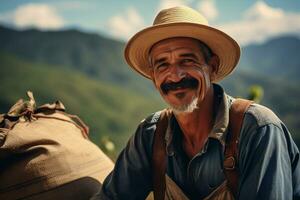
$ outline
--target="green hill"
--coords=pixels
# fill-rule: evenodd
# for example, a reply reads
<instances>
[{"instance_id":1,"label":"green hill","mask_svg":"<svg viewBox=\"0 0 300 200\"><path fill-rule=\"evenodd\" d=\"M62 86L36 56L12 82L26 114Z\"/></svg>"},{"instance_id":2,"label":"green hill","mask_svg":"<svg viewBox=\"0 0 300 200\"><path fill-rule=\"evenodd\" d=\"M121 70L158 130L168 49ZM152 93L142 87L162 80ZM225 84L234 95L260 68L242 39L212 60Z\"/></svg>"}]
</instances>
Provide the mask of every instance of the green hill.
<instances>
[{"instance_id":1,"label":"green hill","mask_svg":"<svg viewBox=\"0 0 300 200\"><path fill-rule=\"evenodd\" d=\"M96 80L92 80L84 74L72 71L67 69L61 70L54 66L50 65L43 65L26 62L11 55L1 53L0 56L0 62L1 70L0 77L1 81L0 88L1 93L0 100L0 107L1 113L8 111L9 107L21 97L26 98L25 94L27 90L33 91L38 105L51 102L58 100L62 101L66 107L68 112L74 114L78 115L89 125L90 129L91 139L100 146L101 139L107 138L113 141L117 148L117 152L124 146L130 135L134 132L138 122L144 118L146 113L150 113L162 108L163 103L155 98L147 97L128 91L123 88L111 85L102 81Z\"/></svg>"},{"instance_id":2,"label":"green hill","mask_svg":"<svg viewBox=\"0 0 300 200\"><path fill-rule=\"evenodd\" d=\"M80 32L76 30L54 31L47 31L45 32L33 29L21 31L17 31L0 26L0 50L12 54L16 55L24 60L31 62L51 64L54 67L61 69L71 69L81 72L94 79L110 82L112 84L123 86L137 90L144 94L152 93L153 90L152 83L139 76L136 76L132 70L129 70L123 58L123 51L124 43L100 36L101 35Z\"/></svg>"},{"instance_id":3,"label":"green hill","mask_svg":"<svg viewBox=\"0 0 300 200\"><path fill-rule=\"evenodd\" d=\"M268 77L280 77L284 79L293 80L299 82L300 68L299 51L300 53L300 38L293 36L283 36L285 37L275 38L270 40L265 43L261 44L255 44L247 46L242 49L242 56L239 65L239 70L247 70L258 73L262 74Z\"/></svg>"}]
</instances>

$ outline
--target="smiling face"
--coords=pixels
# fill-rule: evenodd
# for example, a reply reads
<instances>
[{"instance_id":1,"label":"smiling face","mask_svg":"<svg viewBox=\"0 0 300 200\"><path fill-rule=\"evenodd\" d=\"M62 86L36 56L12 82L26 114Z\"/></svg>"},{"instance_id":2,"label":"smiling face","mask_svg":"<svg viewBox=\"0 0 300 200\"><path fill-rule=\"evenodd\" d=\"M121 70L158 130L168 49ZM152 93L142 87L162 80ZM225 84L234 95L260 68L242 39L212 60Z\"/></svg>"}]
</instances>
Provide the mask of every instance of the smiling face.
<instances>
[{"instance_id":1,"label":"smiling face","mask_svg":"<svg viewBox=\"0 0 300 200\"><path fill-rule=\"evenodd\" d=\"M156 87L164 99L175 111L182 112L192 112L203 100L207 92L211 87L211 77L215 72L217 67L216 63L212 62L206 63L199 41L191 38L171 38L159 42L153 46L149 55L150 57L150 63L152 71L152 79ZM212 61L217 60L213 58Z\"/></svg>"}]
</instances>

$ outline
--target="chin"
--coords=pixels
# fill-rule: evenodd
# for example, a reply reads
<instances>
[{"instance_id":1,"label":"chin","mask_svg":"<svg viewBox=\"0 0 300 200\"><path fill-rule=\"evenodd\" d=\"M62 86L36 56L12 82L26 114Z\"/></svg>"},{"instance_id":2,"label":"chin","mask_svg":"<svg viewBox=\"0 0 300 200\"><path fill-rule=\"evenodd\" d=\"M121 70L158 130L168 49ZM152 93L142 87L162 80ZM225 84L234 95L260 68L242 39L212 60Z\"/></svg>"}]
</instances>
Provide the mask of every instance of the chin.
<instances>
[{"instance_id":1,"label":"chin","mask_svg":"<svg viewBox=\"0 0 300 200\"><path fill-rule=\"evenodd\" d=\"M198 108L198 97L194 96L190 102L185 104L176 105L172 104L169 103L170 106L175 114L191 113L192 112L196 109Z\"/></svg>"}]
</instances>

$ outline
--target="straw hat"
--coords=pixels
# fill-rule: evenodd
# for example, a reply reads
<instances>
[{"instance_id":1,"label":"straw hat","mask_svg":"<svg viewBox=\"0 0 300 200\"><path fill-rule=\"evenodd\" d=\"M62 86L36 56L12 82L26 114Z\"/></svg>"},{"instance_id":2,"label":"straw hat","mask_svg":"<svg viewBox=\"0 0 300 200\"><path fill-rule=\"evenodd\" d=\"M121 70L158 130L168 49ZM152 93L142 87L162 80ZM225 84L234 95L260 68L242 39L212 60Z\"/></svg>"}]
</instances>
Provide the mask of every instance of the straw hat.
<instances>
[{"instance_id":1,"label":"straw hat","mask_svg":"<svg viewBox=\"0 0 300 200\"><path fill-rule=\"evenodd\" d=\"M154 44L164 39L176 37L187 37L197 39L205 43L212 51L215 54L219 57L220 63L218 73L213 82L217 82L219 81L232 72L238 62L240 55L240 48L236 41L222 31L209 26L207 20L198 12L186 6L180 6L163 10L157 15L152 26L144 29L134 35L128 42L125 48L125 59L130 66L139 73L147 78L151 79L151 75L149 61L149 51Z\"/></svg>"}]
</instances>

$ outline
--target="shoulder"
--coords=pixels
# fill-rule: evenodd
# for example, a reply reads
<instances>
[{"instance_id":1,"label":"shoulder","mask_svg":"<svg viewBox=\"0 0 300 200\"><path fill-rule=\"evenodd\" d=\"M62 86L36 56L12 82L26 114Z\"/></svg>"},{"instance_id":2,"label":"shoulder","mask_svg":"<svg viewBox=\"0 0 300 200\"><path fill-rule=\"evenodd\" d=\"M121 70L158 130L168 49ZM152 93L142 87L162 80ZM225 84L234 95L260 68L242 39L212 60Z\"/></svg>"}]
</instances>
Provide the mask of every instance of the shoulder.
<instances>
[{"instance_id":1,"label":"shoulder","mask_svg":"<svg viewBox=\"0 0 300 200\"><path fill-rule=\"evenodd\" d=\"M256 103L252 103L249 107L245 113L244 117L243 126L248 125L252 126L253 128L257 128L262 127L266 125L274 125L279 127L282 125L282 121L279 118L271 109L267 107ZM227 103L229 106L229 107L233 105L233 104L237 99L227 94L226 95Z\"/></svg>"},{"instance_id":2,"label":"shoulder","mask_svg":"<svg viewBox=\"0 0 300 200\"><path fill-rule=\"evenodd\" d=\"M263 144L267 145L271 142L278 143L276 142L281 141L280 143L284 144L285 139L284 139L287 133L285 133L284 125L276 114L270 109L264 106L255 103L251 104L245 114L241 130L240 137L240 148L242 152L244 148L255 150L252 148L258 145Z\"/></svg>"},{"instance_id":3,"label":"shoulder","mask_svg":"<svg viewBox=\"0 0 300 200\"><path fill-rule=\"evenodd\" d=\"M287 146L289 150L294 151L291 149L296 149L295 151L298 151L294 141L291 134L286 126L276 114L270 109L264 106L255 103L250 106L245 114L243 125L241 133L246 136L255 138L259 138L263 137L268 138L269 141L274 142L280 143L282 145Z\"/></svg>"},{"instance_id":4,"label":"shoulder","mask_svg":"<svg viewBox=\"0 0 300 200\"><path fill-rule=\"evenodd\" d=\"M152 148L154 139L154 135L156 128L156 124L159 120L160 115L160 111L151 114L141 121L138 125L135 132L130 138L128 141L126 146L121 153L120 156L125 155L130 155L130 158L135 160L144 159L148 161L144 163L150 162L152 153ZM139 158L142 154L144 158Z\"/></svg>"},{"instance_id":5,"label":"shoulder","mask_svg":"<svg viewBox=\"0 0 300 200\"><path fill-rule=\"evenodd\" d=\"M256 152L258 148L262 150L265 149L290 149L287 147L292 146L292 139L290 134L288 130L284 124L274 112L270 109L264 106L253 103L248 109L245 114L245 115L240 135L240 148L241 154L245 154L247 152Z\"/></svg>"},{"instance_id":6,"label":"shoulder","mask_svg":"<svg viewBox=\"0 0 300 200\"><path fill-rule=\"evenodd\" d=\"M141 123L144 123L146 125L156 124L159 120L161 114L163 110L162 110L152 113L146 117L146 118L141 121Z\"/></svg>"},{"instance_id":7,"label":"shoulder","mask_svg":"<svg viewBox=\"0 0 300 200\"><path fill-rule=\"evenodd\" d=\"M275 139L284 136L284 128L285 126L276 114L270 109L265 106L259 104L253 103L255 104L251 104L245 114L241 131L241 139L244 138L248 138L247 140L251 138L258 138L266 136L266 137Z\"/></svg>"},{"instance_id":8,"label":"shoulder","mask_svg":"<svg viewBox=\"0 0 300 200\"><path fill-rule=\"evenodd\" d=\"M282 122L276 114L269 108L265 106L256 103L252 103L245 112L241 129L241 136L245 135L246 134L255 134L259 129L263 129L263 127L273 127L277 129L277 130L281 130L284 126L283 122ZM236 99L232 97L227 95L228 105L232 105L235 100Z\"/></svg>"},{"instance_id":9,"label":"shoulder","mask_svg":"<svg viewBox=\"0 0 300 200\"><path fill-rule=\"evenodd\" d=\"M156 126L160 118L161 114L164 111L162 110L152 113L145 118L141 121L138 128L142 130L144 132L146 132L150 134L153 134L156 128Z\"/></svg>"},{"instance_id":10,"label":"shoulder","mask_svg":"<svg viewBox=\"0 0 300 200\"><path fill-rule=\"evenodd\" d=\"M256 128L262 127L266 125L274 125L278 127L281 127L282 122L281 121L277 115L270 109L265 106L258 104L254 103L249 107L245 114L245 122L249 121L253 123L250 124L254 124L258 127Z\"/></svg>"},{"instance_id":11,"label":"shoulder","mask_svg":"<svg viewBox=\"0 0 300 200\"><path fill-rule=\"evenodd\" d=\"M129 140L134 141L135 141L135 143L143 144L147 146L152 146L153 141L154 133L156 129L157 122L158 122L162 111L158 111L154 113L152 113L142 120L139 124L135 133L131 139Z\"/></svg>"}]
</instances>

